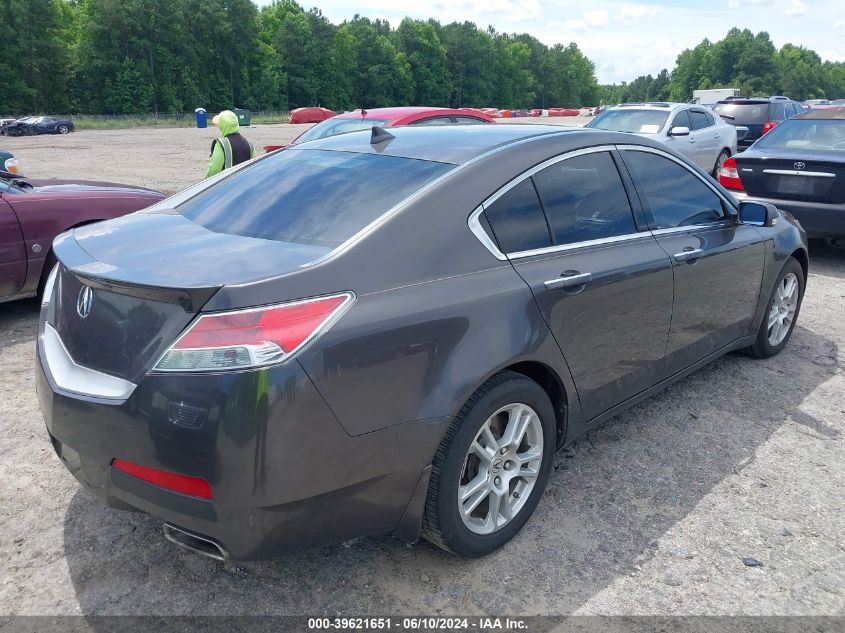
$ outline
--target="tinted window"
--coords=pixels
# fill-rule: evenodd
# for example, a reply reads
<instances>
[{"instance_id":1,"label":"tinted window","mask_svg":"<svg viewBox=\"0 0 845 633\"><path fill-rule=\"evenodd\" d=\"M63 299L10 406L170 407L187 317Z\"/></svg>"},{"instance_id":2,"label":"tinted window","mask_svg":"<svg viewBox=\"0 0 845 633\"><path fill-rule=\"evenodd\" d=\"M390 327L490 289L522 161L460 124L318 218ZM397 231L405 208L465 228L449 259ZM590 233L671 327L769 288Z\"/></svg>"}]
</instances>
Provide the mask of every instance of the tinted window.
<instances>
[{"instance_id":1,"label":"tinted window","mask_svg":"<svg viewBox=\"0 0 845 633\"><path fill-rule=\"evenodd\" d=\"M636 229L628 198L616 167L609 153L601 152L571 158L552 165L534 175L535 184L547 216L555 244L564 244L634 233Z\"/></svg>"},{"instance_id":2,"label":"tinted window","mask_svg":"<svg viewBox=\"0 0 845 633\"><path fill-rule=\"evenodd\" d=\"M646 134L655 134L661 131L667 120L669 114L664 110L620 108L606 111L591 121L586 127L615 131Z\"/></svg>"},{"instance_id":3,"label":"tinted window","mask_svg":"<svg viewBox=\"0 0 845 633\"><path fill-rule=\"evenodd\" d=\"M476 124L485 124L488 122L483 120L472 117L462 116L458 116L453 118L457 124L471 125Z\"/></svg>"},{"instance_id":4,"label":"tinted window","mask_svg":"<svg viewBox=\"0 0 845 633\"><path fill-rule=\"evenodd\" d=\"M692 110L689 112L692 124L692 130L696 130L703 129L709 126L710 124L705 113L700 111Z\"/></svg>"},{"instance_id":5,"label":"tinted window","mask_svg":"<svg viewBox=\"0 0 845 633\"><path fill-rule=\"evenodd\" d=\"M651 209L657 229L703 224L721 220L725 215L720 198L690 171L675 162L655 154L637 151L625 151L625 160L638 179L638 189Z\"/></svg>"},{"instance_id":6,"label":"tinted window","mask_svg":"<svg viewBox=\"0 0 845 633\"><path fill-rule=\"evenodd\" d=\"M716 125L716 121L714 116L713 115L713 114L706 110L705 115L706 116L708 121L708 125L711 126Z\"/></svg>"},{"instance_id":7,"label":"tinted window","mask_svg":"<svg viewBox=\"0 0 845 633\"><path fill-rule=\"evenodd\" d=\"M726 102L724 103L717 103L713 111L735 125L761 124L769 120L769 102Z\"/></svg>"},{"instance_id":8,"label":"tinted window","mask_svg":"<svg viewBox=\"0 0 845 633\"><path fill-rule=\"evenodd\" d=\"M416 121L411 124L414 125L425 126L438 125L448 125L452 124L451 116L440 116L438 117L433 117Z\"/></svg>"},{"instance_id":9,"label":"tinted window","mask_svg":"<svg viewBox=\"0 0 845 633\"><path fill-rule=\"evenodd\" d=\"M531 179L528 178L508 191L485 209L485 213L501 250L506 253L511 253L550 246L551 242L544 214Z\"/></svg>"},{"instance_id":10,"label":"tinted window","mask_svg":"<svg viewBox=\"0 0 845 633\"><path fill-rule=\"evenodd\" d=\"M229 234L331 247L338 245L423 186L452 169L454 165L372 154L290 149L261 159L176 208L182 215L212 231Z\"/></svg>"},{"instance_id":11,"label":"tinted window","mask_svg":"<svg viewBox=\"0 0 845 633\"><path fill-rule=\"evenodd\" d=\"M687 109L677 113L674 118L671 127L686 127L690 130L692 125L689 116Z\"/></svg>"},{"instance_id":12,"label":"tinted window","mask_svg":"<svg viewBox=\"0 0 845 633\"><path fill-rule=\"evenodd\" d=\"M773 120L782 120L786 118L786 103L782 102L771 103L771 114L770 118Z\"/></svg>"}]
</instances>

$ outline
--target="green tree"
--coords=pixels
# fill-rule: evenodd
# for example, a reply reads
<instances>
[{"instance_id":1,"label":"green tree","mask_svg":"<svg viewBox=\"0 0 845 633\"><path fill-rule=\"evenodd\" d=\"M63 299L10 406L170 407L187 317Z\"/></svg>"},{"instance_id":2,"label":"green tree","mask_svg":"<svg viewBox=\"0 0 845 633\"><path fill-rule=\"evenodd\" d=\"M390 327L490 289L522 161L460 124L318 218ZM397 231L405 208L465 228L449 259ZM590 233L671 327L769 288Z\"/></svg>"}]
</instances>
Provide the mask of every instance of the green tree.
<instances>
[{"instance_id":1,"label":"green tree","mask_svg":"<svg viewBox=\"0 0 845 633\"><path fill-rule=\"evenodd\" d=\"M441 42L433 23L405 18L400 24L396 33L397 47L406 57L411 70L415 88L413 101L417 104L440 106L448 106L452 90L451 79L447 63L447 53Z\"/></svg>"}]
</instances>

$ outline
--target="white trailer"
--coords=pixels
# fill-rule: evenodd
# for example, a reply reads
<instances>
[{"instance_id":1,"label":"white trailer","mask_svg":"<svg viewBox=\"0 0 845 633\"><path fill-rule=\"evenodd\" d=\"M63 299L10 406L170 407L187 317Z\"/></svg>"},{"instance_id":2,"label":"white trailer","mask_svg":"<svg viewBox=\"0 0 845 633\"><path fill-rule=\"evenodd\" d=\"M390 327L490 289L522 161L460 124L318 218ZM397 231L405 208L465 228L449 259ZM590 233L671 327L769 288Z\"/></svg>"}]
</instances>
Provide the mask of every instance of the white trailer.
<instances>
[{"instance_id":1,"label":"white trailer","mask_svg":"<svg viewBox=\"0 0 845 633\"><path fill-rule=\"evenodd\" d=\"M729 97L735 97L740 96L740 90L733 88L725 88L723 89L713 89L693 90L693 97L691 103L703 105L711 105L716 103Z\"/></svg>"}]
</instances>

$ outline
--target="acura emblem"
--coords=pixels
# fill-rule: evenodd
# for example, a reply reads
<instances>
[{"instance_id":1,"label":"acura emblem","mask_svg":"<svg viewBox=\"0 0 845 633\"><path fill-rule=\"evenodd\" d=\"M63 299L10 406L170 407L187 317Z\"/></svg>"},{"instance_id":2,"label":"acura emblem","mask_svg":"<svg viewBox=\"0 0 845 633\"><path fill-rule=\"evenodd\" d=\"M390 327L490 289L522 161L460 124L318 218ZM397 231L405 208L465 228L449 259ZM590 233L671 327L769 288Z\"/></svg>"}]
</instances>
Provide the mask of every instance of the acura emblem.
<instances>
[{"instance_id":1,"label":"acura emblem","mask_svg":"<svg viewBox=\"0 0 845 633\"><path fill-rule=\"evenodd\" d=\"M795 170L801 170L805 168L806 166L804 162L798 161L800 162L795 162L793 166Z\"/></svg>"},{"instance_id":2,"label":"acura emblem","mask_svg":"<svg viewBox=\"0 0 845 633\"><path fill-rule=\"evenodd\" d=\"M77 303L77 312L82 319L86 318L90 313L93 301L93 293L91 287L87 286L83 286L78 296Z\"/></svg>"}]
</instances>

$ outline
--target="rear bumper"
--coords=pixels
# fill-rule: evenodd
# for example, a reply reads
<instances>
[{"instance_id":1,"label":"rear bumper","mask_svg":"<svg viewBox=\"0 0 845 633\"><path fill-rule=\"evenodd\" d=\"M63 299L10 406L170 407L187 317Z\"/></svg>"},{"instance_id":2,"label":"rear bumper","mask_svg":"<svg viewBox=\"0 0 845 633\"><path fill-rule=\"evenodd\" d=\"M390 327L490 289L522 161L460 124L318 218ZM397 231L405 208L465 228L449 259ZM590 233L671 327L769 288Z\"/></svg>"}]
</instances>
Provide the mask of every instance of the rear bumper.
<instances>
[{"instance_id":1,"label":"rear bumper","mask_svg":"<svg viewBox=\"0 0 845 633\"><path fill-rule=\"evenodd\" d=\"M817 203L769 198L748 195L747 193L730 191L737 200L751 199L773 204L782 210L787 211L797 218L810 238L845 238L845 205L839 205L827 203Z\"/></svg>"},{"instance_id":2,"label":"rear bumper","mask_svg":"<svg viewBox=\"0 0 845 633\"><path fill-rule=\"evenodd\" d=\"M235 560L266 559L288 551L314 547L363 535L399 531L408 534L408 523L419 525L419 512L408 506L438 444L448 419L403 423L355 438L345 432L297 361L261 371L199 376L146 376L125 402L103 402L64 392L59 389L38 353L37 389L40 406L55 450L69 470L83 484L113 507L145 512L168 523L218 542ZM207 479L214 497L210 501L170 492L110 467L115 457L148 467Z\"/></svg>"}]
</instances>

